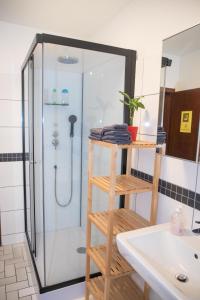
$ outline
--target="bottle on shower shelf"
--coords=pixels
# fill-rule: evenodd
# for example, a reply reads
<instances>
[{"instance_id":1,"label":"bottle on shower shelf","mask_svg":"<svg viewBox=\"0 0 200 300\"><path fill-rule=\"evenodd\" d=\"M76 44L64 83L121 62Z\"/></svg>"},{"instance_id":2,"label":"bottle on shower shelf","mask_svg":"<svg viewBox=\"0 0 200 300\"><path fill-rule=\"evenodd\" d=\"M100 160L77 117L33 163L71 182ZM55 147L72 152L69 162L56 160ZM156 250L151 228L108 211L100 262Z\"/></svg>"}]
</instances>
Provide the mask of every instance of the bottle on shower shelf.
<instances>
[{"instance_id":1,"label":"bottle on shower shelf","mask_svg":"<svg viewBox=\"0 0 200 300\"><path fill-rule=\"evenodd\" d=\"M61 97L61 103L64 104L69 105L69 90L65 88L62 90Z\"/></svg>"},{"instance_id":2,"label":"bottle on shower shelf","mask_svg":"<svg viewBox=\"0 0 200 300\"><path fill-rule=\"evenodd\" d=\"M51 100L52 104L56 104L57 102L58 97L57 96L57 90L58 89L54 88L52 90Z\"/></svg>"}]
</instances>

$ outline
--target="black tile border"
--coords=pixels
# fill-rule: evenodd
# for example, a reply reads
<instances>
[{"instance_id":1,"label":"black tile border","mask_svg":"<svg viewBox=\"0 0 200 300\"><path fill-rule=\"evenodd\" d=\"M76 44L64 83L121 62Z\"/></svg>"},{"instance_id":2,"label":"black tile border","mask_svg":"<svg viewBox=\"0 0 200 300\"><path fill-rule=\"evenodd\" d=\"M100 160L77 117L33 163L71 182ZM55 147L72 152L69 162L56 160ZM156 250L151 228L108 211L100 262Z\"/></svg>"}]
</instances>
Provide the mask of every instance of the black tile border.
<instances>
[{"instance_id":1,"label":"black tile border","mask_svg":"<svg viewBox=\"0 0 200 300\"><path fill-rule=\"evenodd\" d=\"M23 153L0 153L0 162L8 162L19 161L23 161ZM25 156L25 160L28 161L29 159L29 153L26 153Z\"/></svg>"},{"instance_id":2,"label":"black tile border","mask_svg":"<svg viewBox=\"0 0 200 300\"><path fill-rule=\"evenodd\" d=\"M177 201L187 205L193 208L194 207L199 210L200 210L200 194L194 192L194 191L186 189L185 188L166 181L161 179L159 179L159 187L158 191L162 194L167 196ZM151 183L153 182L153 176L137 170L132 168L131 173L132 175Z\"/></svg>"},{"instance_id":3,"label":"black tile border","mask_svg":"<svg viewBox=\"0 0 200 300\"><path fill-rule=\"evenodd\" d=\"M194 207L198 210L200 210L200 194L196 193L196 195L194 191L186 189L182 187L166 181L161 179L159 179L159 187L158 191L162 194L167 196L177 201L187 205L193 208ZM0 162L6 162L23 161L23 153L0 153ZM132 175L139 178L151 183L153 182L153 176L135 169L132 169L131 172ZM25 153L25 161L29 161L29 153Z\"/></svg>"}]
</instances>

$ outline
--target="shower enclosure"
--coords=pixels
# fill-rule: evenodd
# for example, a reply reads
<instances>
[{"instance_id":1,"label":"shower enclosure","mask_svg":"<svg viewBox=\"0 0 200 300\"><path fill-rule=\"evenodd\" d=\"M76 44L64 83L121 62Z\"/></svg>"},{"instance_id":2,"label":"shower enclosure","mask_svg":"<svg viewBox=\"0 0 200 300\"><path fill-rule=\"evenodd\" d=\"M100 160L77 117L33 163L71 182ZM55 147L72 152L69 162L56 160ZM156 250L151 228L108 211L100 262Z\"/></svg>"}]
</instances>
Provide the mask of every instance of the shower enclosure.
<instances>
[{"instance_id":1,"label":"shower enclosure","mask_svg":"<svg viewBox=\"0 0 200 300\"><path fill-rule=\"evenodd\" d=\"M25 226L28 243L40 286L41 292L54 288L76 283L84 280L85 270L85 236L87 189L87 149L89 129L93 127L100 127L128 120L128 113L119 100L119 89L133 94L134 90L135 63L136 57L135 51L45 34L37 34L22 68L23 152L24 191L25 205ZM94 171L98 174L106 174L109 157L104 153L96 151L96 157L99 167ZM95 196L95 208L99 210L106 209L107 205L106 195L97 189L93 191ZM92 234L94 243L103 238L95 228ZM126 156L124 152L118 163L119 173ZM116 206L123 205L123 199L118 199ZM93 266L91 271L95 274L98 270Z\"/></svg>"}]
</instances>

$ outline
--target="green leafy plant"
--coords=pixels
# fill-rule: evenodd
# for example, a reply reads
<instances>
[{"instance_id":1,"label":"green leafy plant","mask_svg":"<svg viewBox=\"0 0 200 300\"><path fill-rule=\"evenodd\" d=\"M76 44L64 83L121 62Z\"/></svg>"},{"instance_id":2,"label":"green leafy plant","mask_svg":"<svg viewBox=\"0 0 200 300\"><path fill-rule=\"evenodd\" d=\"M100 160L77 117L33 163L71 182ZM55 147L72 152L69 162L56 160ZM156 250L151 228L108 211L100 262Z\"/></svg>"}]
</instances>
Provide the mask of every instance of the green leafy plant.
<instances>
[{"instance_id":1,"label":"green leafy plant","mask_svg":"<svg viewBox=\"0 0 200 300\"><path fill-rule=\"evenodd\" d=\"M135 111L138 111L139 108L144 109L145 109L145 107L141 100L143 97L144 96L133 98L135 97L132 97L126 93L121 91L118 92L124 97L124 99L119 101L125 105L128 106L129 110L129 125L131 125L133 124L133 120Z\"/></svg>"}]
</instances>

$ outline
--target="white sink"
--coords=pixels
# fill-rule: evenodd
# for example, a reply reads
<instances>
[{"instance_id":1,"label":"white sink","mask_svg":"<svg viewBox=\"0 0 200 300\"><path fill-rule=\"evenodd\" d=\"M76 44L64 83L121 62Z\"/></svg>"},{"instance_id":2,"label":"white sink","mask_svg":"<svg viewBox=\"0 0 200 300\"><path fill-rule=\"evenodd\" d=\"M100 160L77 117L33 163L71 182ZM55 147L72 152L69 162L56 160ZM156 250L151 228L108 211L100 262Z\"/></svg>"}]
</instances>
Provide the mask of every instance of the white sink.
<instances>
[{"instance_id":1,"label":"white sink","mask_svg":"<svg viewBox=\"0 0 200 300\"><path fill-rule=\"evenodd\" d=\"M200 237L189 232L182 236L177 236L170 233L169 228L169 224L163 224L149 227L128 232L117 235L117 244L120 252L133 267L142 278L159 294L162 299L171 300L175 299L200 300ZM185 274L189 279L185 282L181 282L176 279L176 274Z\"/></svg>"}]
</instances>

